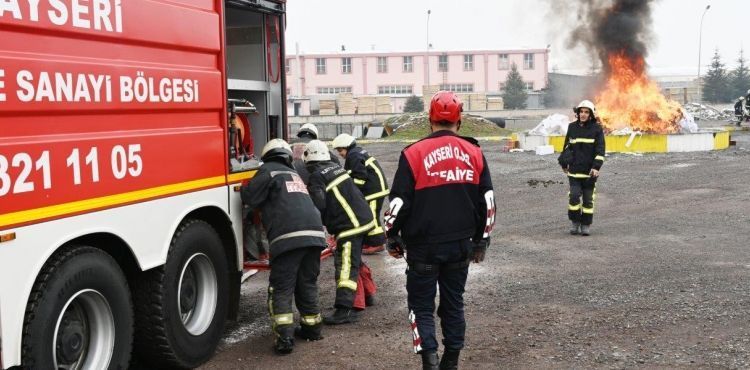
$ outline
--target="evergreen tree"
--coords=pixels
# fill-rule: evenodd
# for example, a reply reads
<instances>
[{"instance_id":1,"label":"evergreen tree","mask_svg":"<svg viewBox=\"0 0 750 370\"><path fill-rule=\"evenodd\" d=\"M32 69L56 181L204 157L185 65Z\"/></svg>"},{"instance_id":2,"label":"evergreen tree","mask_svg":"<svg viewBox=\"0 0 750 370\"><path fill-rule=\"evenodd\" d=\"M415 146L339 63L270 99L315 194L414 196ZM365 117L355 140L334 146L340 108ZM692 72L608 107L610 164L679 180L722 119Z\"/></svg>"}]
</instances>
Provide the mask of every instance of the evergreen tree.
<instances>
[{"instance_id":1,"label":"evergreen tree","mask_svg":"<svg viewBox=\"0 0 750 370\"><path fill-rule=\"evenodd\" d=\"M702 96L703 101L715 103L724 103L729 102L732 98L729 96L734 92L730 87L730 80L724 64L721 60L718 49L715 52L711 65L703 81Z\"/></svg>"},{"instance_id":2,"label":"evergreen tree","mask_svg":"<svg viewBox=\"0 0 750 370\"><path fill-rule=\"evenodd\" d=\"M730 75L731 79L732 94L729 98L735 101L738 97L747 95L750 88L750 68L748 68L747 63L744 57L744 52L741 48L739 58L737 61L738 65L736 69L732 71Z\"/></svg>"},{"instance_id":3,"label":"evergreen tree","mask_svg":"<svg viewBox=\"0 0 750 370\"><path fill-rule=\"evenodd\" d=\"M526 86L521 75L518 71L517 65L513 62L505 84L505 90L503 94L503 98L505 106L505 109L525 109L527 105L527 95Z\"/></svg>"},{"instance_id":4,"label":"evergreen tree","mask_svg":"<svg viewBox=\"0 0 750 370\"><path fill-rule=\"evenodd\" d=\"M421 112L424 110L424 103L422 99L412 94L406 101L404 107L404 113L408 113Z\"/></svg>"}]
</instances>

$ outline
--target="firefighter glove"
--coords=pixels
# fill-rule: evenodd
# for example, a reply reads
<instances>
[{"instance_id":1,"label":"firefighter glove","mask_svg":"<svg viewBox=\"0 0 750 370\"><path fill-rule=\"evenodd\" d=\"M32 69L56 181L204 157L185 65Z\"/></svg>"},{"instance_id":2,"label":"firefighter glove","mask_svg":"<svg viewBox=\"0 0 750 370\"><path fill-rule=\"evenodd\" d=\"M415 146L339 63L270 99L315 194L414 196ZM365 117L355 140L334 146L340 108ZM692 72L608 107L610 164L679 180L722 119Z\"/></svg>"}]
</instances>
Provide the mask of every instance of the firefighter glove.
<instances>
[{"instance_id":1,"label":"firefighter glove","mask_svg":"<svg viewBox=\"0 0 750 370\"><path fill-rule=\"evenodd\" d=\"M486 250L489 245L489 238L485 238L487 239L482 239L476 242L472 251L472 259L474 263L479 263L483 261L485 257Z\"/></svg>"},{"instance_id":2,"label":"firefighter glove","mask_svg":"<svg viewBox=\"0 0 750 370\"><path fill-rule=\"evenodd\" d=\"M398 259L404 257L404 248L402 239L398 236L394 236L392 237L388 237L387 242L387 250L390 256Z\"/></svg>"}]
</instances>

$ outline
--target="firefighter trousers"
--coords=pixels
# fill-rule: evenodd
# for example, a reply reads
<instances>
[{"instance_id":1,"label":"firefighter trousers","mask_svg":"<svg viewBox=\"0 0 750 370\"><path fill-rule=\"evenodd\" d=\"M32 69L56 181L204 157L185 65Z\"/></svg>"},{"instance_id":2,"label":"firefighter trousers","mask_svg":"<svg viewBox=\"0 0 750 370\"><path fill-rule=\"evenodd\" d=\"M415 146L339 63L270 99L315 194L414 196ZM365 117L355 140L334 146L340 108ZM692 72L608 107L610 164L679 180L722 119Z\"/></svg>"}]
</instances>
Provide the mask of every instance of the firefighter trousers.
<instances>
[{"instance_id":1,"label":"firefighter trousers","mask_svg":"<svg viewBox=\"0 0 750 370\"><path fill-rule=\"evenodd\" d=\"M594 210L596 195L596 178L591 178L581 179L569 177L570 189L569 196L568 213L569 219L573 222L579 223L583 225L591 225L593 220Z\"/></svg>"},{"instance_id":2,"label":"firefighter trousers","mask_svg":"<svg viewBox=\"0 0 750 370\"><path fill-rule=\"evenodd\" d=\"M362 245L365 234L360 234L338 239L337 240L337 247L334 254L336 288L335 307L340 308L352 308L354 303L355 293L357 291L360 266L362 259L361 257Z\"/></svg>"},{"instance_id":3,"label":"firefighter trousers","mask_svg":"<svg viewBox=\"0 0 750 370\"><path fill-rule=\"evenodd\" d=\"M438 348L436 337L434 314L435 308L435 298L438 287L440 293L437 313L439 317L443 336L443 344L446 350L461 350L464 345L465 330L464 305L463 296L467 279L469 262L473 246L472 242L468 239L458 241L422 246L407 246L407 258L408 266L406 284L409 315L412 330L414 353L425 353L436 352Z\"/></svg>"},{"instance_id":4,"label":"firefighter trousers","mask_svg":"<svg viewBox=\"0 0 750 370\"><path fill-rule=\"evenodd\" d=\"M322 321L320 314L318 280L320 269L320 247L308 247L295 249L274 257L271 264L268 293L268 306L272 321L274 333L280 337L292 337L294 333L294 322L292 304L293 297L300 315L301 325L312 326L320 325Z\"/></svg>"},{"instance_id":5,"label":"firefighter trousers","mask_svg":"<svg viewBox=\"0 0 750 370\"><path fill-rule=\"evenodd\" d=\"M380 216L382 207L384 203L385 197L379 198L368 201L373 217L375 221L375 228L374 228L368 232L364 240L363 244L367 246L375 246L384 245L386 240L381 218Z\"/></svg>"}]
</instances>

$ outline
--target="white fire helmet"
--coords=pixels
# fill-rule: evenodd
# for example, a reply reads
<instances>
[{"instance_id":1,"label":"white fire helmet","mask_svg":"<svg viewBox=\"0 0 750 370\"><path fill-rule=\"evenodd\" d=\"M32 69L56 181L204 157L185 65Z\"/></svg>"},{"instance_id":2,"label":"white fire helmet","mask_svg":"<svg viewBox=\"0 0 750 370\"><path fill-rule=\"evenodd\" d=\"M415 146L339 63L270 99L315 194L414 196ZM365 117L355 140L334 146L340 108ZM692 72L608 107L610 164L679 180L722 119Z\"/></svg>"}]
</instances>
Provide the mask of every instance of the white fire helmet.
<instances>
[{"instance_id":1,"label":"white fire helmet","mask_svg":"<svg viewBox=\"0 0 750 370\"><path fill-rule=\"evenodd\" d=\"M261 157L265 159L271 157L278 155L285 155L292 156L292 151L290 145L282 139L277 139L271 140L263 146Z\"/></svg>"},{"instance_id":2,"label":"white fire helmet","mask_svg":"<svg viewBox=\"0 0 750 370\"><path fill-rule=\"evenodd\" d=\"M354 144L356 144L355 139L355 138L348 134L344 133L342 133L335 138L332 143L333 148L337 149L340 148L348 148Z\"/></svg>"},{"instance_id":3,"label":"white fire helmet","mask_svg":"<svg viewBox=\"0 0 750 370\"><path fill-rule=\"evenodd\" d=\"M740 102L741 101L746 99L744 98L746 97L743 96L739 97Z\"/></svg>"},{"instance_id":4,"label":"white fire helmet","mask_svg":"<svg viewBox=\"0 0 750 370\"><path fill-rule=\"evenodd\" d=\"M304 162L317 161L327 161L331 160L329 149L327 145L323 142L319 140L313 140L307 143L303 158Z\"/></svg>"},{"instance_id":5,"label":"white fire helmet","mask_svg":"<svg viewBox=\"0 0 750 370\"><path fill-rule=\"evenodd\" d=\"M316 126L314 124L310 123L306 123L301 126L297 133L297 136L300 137L300 133L301 134L306 132L312 134L317 140L318 136L318 130Z\"/></svg>"},{"instance_id":6,"label":"white fire helmet","mask_svg":"<svg viewBox=\"0 0 750 370\"><path fill-rule=\"evenodd\" d=\"M596 109L594 103L589 100L583 100L575 107L574 112L578 114L579 109L582 108L588 108L595 117L596 113Z\"/></svg>"}]
</instances>

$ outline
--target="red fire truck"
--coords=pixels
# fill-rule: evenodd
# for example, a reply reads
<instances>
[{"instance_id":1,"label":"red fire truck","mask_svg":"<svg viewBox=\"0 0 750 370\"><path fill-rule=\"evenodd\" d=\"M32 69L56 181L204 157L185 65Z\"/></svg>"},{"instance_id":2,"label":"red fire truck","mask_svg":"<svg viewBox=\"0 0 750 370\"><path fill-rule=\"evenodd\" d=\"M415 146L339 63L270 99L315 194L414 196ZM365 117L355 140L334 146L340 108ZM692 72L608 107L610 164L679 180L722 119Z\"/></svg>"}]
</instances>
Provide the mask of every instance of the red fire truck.
<instances>
[{"instance_id":1,"label":"red fire truck","mask_svg":"<svg viewBox=\"0 0 750 370\"><path fill-rule=\"evenodd\" d=\"M285 111L284 44L285 0L0 0L0 367L91 369L127 369L132 354L152 367L195 367L211 357L221 337L225 320L237 314L243 263L243 214L237 185L253 176L253 166L234 166L255 155L270 138L286 138ZM255 113L242 116L238 129L230 129L228 113L252 105Z\"/></svg>"}]
</instances>

